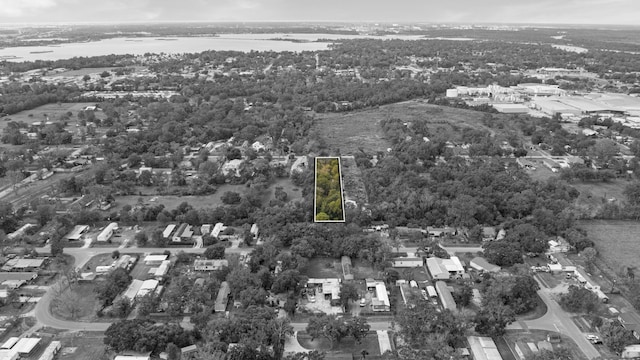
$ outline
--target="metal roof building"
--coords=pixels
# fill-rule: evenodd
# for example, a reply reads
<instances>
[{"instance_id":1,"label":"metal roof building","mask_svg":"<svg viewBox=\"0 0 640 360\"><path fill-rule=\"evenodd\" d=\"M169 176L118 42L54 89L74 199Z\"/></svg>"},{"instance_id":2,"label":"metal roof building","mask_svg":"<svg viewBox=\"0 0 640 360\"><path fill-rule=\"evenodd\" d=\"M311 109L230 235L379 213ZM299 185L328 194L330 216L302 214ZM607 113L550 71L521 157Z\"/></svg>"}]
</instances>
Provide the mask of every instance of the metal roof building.
<instances>
[{"instance_id":1,"label":"metal roof building","mask_svg":"<svg viewBox=\"0 0 640 360\"><path fill-rule=\"evenodd\" d=\"M492 339L488 337L469 336L467 339L469 344L471 348L471 351L475 360L502 360L502 357L498 350L496 345Z\"/></svg>"},{"instance_id":2,"label":"metal roof building","mask_svg":"<svg viewBox=\"0 0 640 360\"><path fill-rule=\"evenodd\" d=\"M215 304L214 309L217 312L221 312L225 311L228 303L228 299L230 292L230 288L228 282L224 281L225 282L222 282L219 290L217 296Z\"/></svg>"},{"instance_id":3,"label":"metal roof building","mask_svg":"<svg viewBox=\"0 0 640 360\"><path fill-rule=\"evenodd\" d=\"M440 298L440 300L444 308L453 311L457 310L457 305L447 285L442 281L436 281L435 286Z\"/></svg>"}]
</instances>

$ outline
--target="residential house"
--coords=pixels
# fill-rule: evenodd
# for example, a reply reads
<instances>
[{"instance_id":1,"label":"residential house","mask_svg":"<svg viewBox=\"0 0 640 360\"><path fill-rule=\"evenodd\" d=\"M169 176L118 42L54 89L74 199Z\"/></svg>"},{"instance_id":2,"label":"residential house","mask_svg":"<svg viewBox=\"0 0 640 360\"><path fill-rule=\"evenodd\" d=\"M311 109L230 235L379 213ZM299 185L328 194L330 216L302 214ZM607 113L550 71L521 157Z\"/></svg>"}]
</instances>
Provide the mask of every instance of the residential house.
<instances>
[{"instance_id":1,"label":"residential house","mask_svg":"<svg viewBox=\"0 0 640 360\"><path fill-rule=\"evenodd\" d=\"M163 261L167 260L168 256L169 255L162 254L158 254L160 255L147 255L144 259L145 265L150 266L156 266L161 265Z\"/></svg>"},{"instance_id":2,"label":"residential house","mask_svg":"<svg viewBox=\"0 0 640 360\"><path fill-rule=\"evenodd\" d=\"M114 233L114 231L118 229L118 227L117 223L113 222L112 222L103 229L96 239L99 242L105 242L109 240L110 240Z\"/></svg>"},{"instance_id":3,"label":"residential house","mask_svg":"<svg viewBox=\"0 0 640 360\"><path fill-rule=\"evenodd\" d=\"M194 261L194 271L216 271L221 270L226 267L228 267L228 260L224 259L218 259L206 260L198 259Z\"/></svg>"},{"instance_id":4,"label":"residential house","mask_svg":"<svg viewBox=\"0 0 640 360\"><path fill-rule=\"evenodd\" d=\"M390 304L389 295L387 291L386 286L384 282L380 280L366 279L366 286L368 290L372 290L374 295L372 298L371 307L373 312L385 312L390 311Z\"/></svg>"},{"instance_id":5,"label":"residential house","mask_svg":"<svg viewBox=\"0 0 640 360\"><path fill-rule=\"evenodd\" d=\"M176 228L176 225L174 224L171 224L167 225L163 232L163 238L168 239Z\"/></svg>"},{"instance_id":6,"label":"residential house","mask_svg":"<svg viewBox=\"0 0 640 360\"><path fill-rule=\"evenodd\" d=\"M442 281L438 281L435 283L435 287L438 293L441 302L444 308L453 311L457 310L457 305L454 299L448 286Z\"/></svg>"},{"instance_id":7,"label":"residential house","mask_svg":"<svg viewBox=\"0 0 640 360\"><path fill-rule=\"evenodd\" d=\"M349 256L342 256L341 259L341 263L343 274L344 281L345 280L353 280L354 276L352 270L352 264L351 260Z\"/></svg>"},{"instance_id":8,"label":"residential house","mask_svg":"<svg viewBox=\"0 0 640 360\"><path fill-rule=\"evenodd\" d=\"M430 273L434 279L441 280L448 280L451 276L456 277L464 275L464 268L458 257L453 256L449 259L445 259L434 257L427 258L426 263Z\"/></svg>"},{"instance_id":9,"label":"residential house","mask_svg":"<svg viewBox=\"0 0 640 360\"><path fill-rule=\"evenodd\" d=\"M7 261L2 267L3 271L31 272L36 272L41 269L46 260L41 258L39 259L30 259L14 258Z\"/></svg>"},{"instance_id":10,"label":"residential house","mask_svg":"<svg viewBox=\"0 0 640 360\"><path fill-rule=\"evenodd\" d=\"M473 359L478 360L502 360L502 356L498 350L496 345L492 338L488 337L468 336L467 340L470 346Z\"/></svg>"},{"instance_id":11,"label":"residential house","mask_svg":"<svg viewBox=\"0 0 640 360\"><path fill-rule=\"evenodd\" d=\"M409 268L420 267L424 266L424 262L423 258L419 257L402 257L400 258L396 258L392 260L392 266L398 268Z\"/></svg>"},{"instance_id":12,"label":"residential house","mask_svg":"<svg viewBox=\"0 0 640 360\"><path fill-rule=\"evenodd\" d=\"M70 241L75 241L81 239L82 235L85 231L89 229L89 225L76 225L64 238Z\"/></svg>"},{"instance_id":13,"label":"residential house","mask_svg":"<svg viewBox=\"0 0 640 360\"><path fill-rule=\"evenodd\" d=\"M481 257L475 257L470 261L469 265L474 269L481 272L499 272L501 269L501 267L490 263L485 259Z\"/></svg>"},{"instance_id":14,"label":"residential house","mask_svg":"<svg viewBox=\"0 0 640 360\"><path fill-rule=\"evenodd\" d=\"M307 287L315 287L318 289L317 292L323 295L324 299L330 301L331 306L338 306L340 299L339 292L340 294L340 289L341 279L337 278L309 278L307 282Z\"/></svg>"},{"instance_id":15,"label":"residential house","mask_svg":"<svg viewBox=\"0 0 640 360\"><path fill-rule=\"evenodd\" d=\"M495 240L497 235L496 231L494 227L483 227L482 232L482 240L485 241L491 241Z\"/></svg>"},{"instance_id":16,"label":"residential house","mask_svg":"<svg viewBox=\"0 0 640 360\"><path fill-rule=\"evenodd\" d=\"M222 282L217 295L216 300L214 307L215 312L222 312L226 311L226 308L228 304L230 289L228 282L224 281L225 282Z\"/></svg>"}]
</instances>

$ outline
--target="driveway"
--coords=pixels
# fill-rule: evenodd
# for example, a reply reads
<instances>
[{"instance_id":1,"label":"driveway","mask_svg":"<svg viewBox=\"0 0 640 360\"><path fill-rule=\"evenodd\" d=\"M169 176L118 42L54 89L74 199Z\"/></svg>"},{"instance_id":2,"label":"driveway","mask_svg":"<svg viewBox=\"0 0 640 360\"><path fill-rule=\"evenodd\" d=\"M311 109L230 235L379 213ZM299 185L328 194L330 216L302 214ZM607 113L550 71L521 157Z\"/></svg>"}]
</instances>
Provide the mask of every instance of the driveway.
<instances>
[{"instance_id":1,"label":"driveway","mask_svg":"<svg viewBox=\"0 0 640 360\"><path fill-rule=\"evenodd\" d=\"M553 295L558 293L555 288L551 289L545 287L536 275L535 279L539 282L540 288L537 293L547 306L547 311L544 316L534 320L518 321L509 325L506 329L522 329L526 330L530 329L551 331L560 333L571 338L581 350L588 359L593 359L601 356L592 343L587 340L585 336L575 324L568 313L563 310L553 297Z\"/></svg>"}]
</instances>

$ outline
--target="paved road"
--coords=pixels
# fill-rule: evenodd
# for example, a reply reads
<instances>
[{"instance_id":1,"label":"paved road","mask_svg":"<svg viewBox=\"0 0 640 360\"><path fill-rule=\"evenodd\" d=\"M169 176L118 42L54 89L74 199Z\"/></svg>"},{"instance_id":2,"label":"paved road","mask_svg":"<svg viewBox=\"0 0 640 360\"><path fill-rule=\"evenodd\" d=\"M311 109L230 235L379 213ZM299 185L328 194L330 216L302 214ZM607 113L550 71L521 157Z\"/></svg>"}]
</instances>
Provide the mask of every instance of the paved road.
<instances>
[{"instance_id":1,"label":"paved road","mask_svg":"<svg viewBox=\"0 0 640 360\"><path fill-rule=\"evenodd\" d=\"M547 307L547 311L545 315L537 319L524 321L518 321L508 326L507 329L530 329L543 330L557 332L569 337L573 340L588 359L593 359L601 356L597 349L587 340L585 336L575 324L568 313L567 314L553 298L554 293L553 289L546 288L538 279L536 275L536 279L540 285L540 289L537 293L545 303Z\"/></svg>"},{"instance_id":2,"label":"paved road","mask_svg":"<svg viewBox=\"0 0 640 360\"><path fill-rule=\"evenodd\" d=\"M391 322L383 321L385 322L368 322L371 331L386 330L391 330ZM291 325L296 332L303 332L305 331L308 324L309 323L292 322Z\"/></svg>"},{"instance_id":3,"label":"paved road","mask_svg":"<svg viewBox=\"0 0 640 360\"><path fill-rule=\"evenodd\" d=\"M482 252L483 248L478 246L460 247L461 246L454 247L452 246L448 247L440 245L440 247L447 251L450 255L454 255L456 253L465 253L469 252L474 254L478 252ZM410 257L418 251L418 247L406 247L400 246L398 249L399 252L406 252Z\"/></svg>"}]
</instances>

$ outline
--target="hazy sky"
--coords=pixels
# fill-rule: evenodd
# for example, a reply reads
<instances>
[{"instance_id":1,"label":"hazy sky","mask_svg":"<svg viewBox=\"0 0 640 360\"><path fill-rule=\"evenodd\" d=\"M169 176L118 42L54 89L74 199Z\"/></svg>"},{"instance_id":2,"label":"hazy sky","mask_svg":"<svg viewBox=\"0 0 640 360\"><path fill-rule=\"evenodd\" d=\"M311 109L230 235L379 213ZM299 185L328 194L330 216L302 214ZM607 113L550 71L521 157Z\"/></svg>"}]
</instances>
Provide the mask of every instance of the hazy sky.
<instances>
[{"instance_id":1,"label":"hazy sky","mask_svg":"<svg viewBox=\"0 0 640 360\"><path fill-rule=\"evenodd\" d=\"M340 0L0 0L0 25L4 23L106 22L203 21L373 21L400 22L525 23L608 24L640 25L640 0L634 0Z\"/></svg>"}]
</instances>

